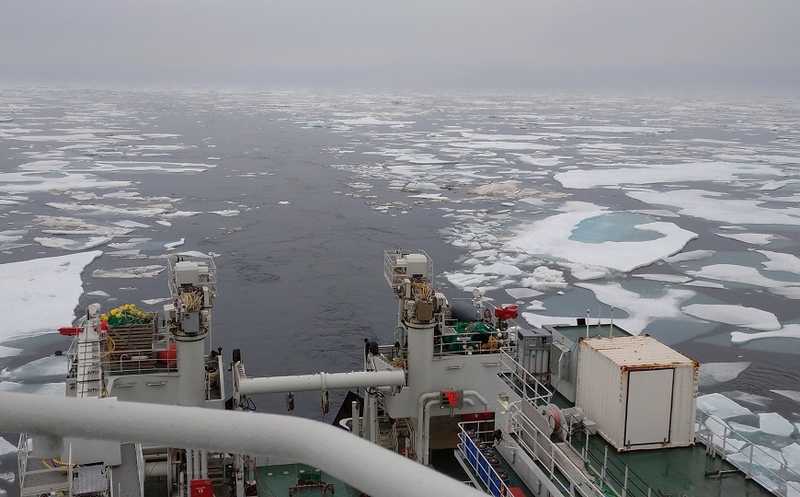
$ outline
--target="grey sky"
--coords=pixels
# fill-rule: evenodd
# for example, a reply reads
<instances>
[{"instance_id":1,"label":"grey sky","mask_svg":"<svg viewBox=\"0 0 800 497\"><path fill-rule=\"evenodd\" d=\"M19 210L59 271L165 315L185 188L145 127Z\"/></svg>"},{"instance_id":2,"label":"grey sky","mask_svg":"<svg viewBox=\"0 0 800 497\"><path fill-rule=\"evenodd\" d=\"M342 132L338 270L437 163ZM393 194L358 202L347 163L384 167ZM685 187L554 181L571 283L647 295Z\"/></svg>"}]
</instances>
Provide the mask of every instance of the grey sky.
<instances>
[{"instance_id":1,"label":"grey sky","mask_svg":"<svg viewBox=\"0 0 800 497\"><path fill-rule=\"evenodd\" d=\"M482 0L385 1L381 0L160 0L117 1L113 0L3 0L0 4L0 81L93 84L170 84L204 86L443 87L517 89L559 87L576 88L721 87L771 90L800 87L800 0Z\"/></svg>"}]
</instances>

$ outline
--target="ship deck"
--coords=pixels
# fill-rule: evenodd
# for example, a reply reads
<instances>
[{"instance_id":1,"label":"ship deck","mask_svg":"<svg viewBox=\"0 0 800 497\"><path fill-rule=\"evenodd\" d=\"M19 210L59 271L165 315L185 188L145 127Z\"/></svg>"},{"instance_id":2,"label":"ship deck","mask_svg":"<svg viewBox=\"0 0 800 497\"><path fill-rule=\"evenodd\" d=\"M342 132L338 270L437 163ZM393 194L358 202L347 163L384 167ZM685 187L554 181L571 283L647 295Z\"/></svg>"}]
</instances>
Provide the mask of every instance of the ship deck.
<instances>
[{"instance_id":1,"label":"ship deck","mask_svg":"<svg viewBox=\"0 0 800 497\"><path fill-rule=\"evenodd\" d=\"M589 439L588 450L590 459L594 465L601 466L607 448L609 461L608 465L609 477L613 481L620 482L624 481L624 467L628 466L634 484L628 496L647 496L647 485L653 489L653 497L661 496L668 497L774 497L774 495L752 479L746 478L744 474L729 463L717 457L713 458L707 454L705 446L699 443L689 447L623 452L618 452L599 435L591 435ZM579 451L586 447L585 439L579 433L570 443ZM553 402L563 408L572 407L571 403L557 393L553 397Z\"/></svg>"},{"instance_id":2,"label":"ship deck","mask_svg":"<svg viewBox=\"0 0 800 497\"><path fill-rule=\"evenodd\" d=\"M256 478L258 493L258 497L300 497L312 495L317 495L343 497L360 497L362 493L331 475L313 467L299 463L261 466L256 467Z\"/></svg>"}]
</instances>

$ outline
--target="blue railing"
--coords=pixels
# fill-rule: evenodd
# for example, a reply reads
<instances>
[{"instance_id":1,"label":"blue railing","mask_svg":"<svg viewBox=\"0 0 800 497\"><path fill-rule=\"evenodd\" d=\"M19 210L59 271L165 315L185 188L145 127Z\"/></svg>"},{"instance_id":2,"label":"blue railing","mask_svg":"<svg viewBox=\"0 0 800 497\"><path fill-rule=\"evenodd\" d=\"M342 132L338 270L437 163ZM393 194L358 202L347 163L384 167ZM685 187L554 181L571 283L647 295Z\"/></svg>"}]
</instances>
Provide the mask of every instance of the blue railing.
<instances>
[{"instance_id":1,"label":"blue railing","mask_svg":"<svg viewBox=\"0 0 800 497\"><path fill-rule=\"evenodd\" d=\"M470 467L473 471L474 475L489 493L497 497L504 497L512 495L507 485L500 477L484 454L480 449L476 440L479 436L480 432L477 430L479 422L467 422L465 423L459 423L461 430L458 435L460 441L458 448L464 460ZM471 425L475 427L475 430L467 430L464 425Z\"/></svg>"}]
</instances>

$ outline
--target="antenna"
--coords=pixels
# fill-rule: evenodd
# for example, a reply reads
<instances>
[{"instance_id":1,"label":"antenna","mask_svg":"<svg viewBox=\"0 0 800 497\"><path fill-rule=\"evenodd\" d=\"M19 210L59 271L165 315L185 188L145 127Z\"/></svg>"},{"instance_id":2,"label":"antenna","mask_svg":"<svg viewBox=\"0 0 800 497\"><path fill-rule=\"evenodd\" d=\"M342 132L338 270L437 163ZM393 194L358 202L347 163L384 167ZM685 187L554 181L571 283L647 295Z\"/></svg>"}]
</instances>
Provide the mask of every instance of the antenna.
<instances>
[{"instance_id":1,"label":"antenna","mask_svg":"<svg viewBox=\"0 0 800 497\"><path fill-rule=\"evenodd\" d=\"M588 307L586 310L586 338L589 338L590 334L589 328L590 310Z\"/></svg>"},{"instance_id":2,"label":"antenna","mask_svg":"<svg viewBox=\"0 0 800 497\"><path fill-rule=\"evenodd\" d=\"M610 305L610 319L609 334L609 338L613 338L613 330L614 324L613 326L614 312L614 307Z\"/></svg>"}]
</instances>

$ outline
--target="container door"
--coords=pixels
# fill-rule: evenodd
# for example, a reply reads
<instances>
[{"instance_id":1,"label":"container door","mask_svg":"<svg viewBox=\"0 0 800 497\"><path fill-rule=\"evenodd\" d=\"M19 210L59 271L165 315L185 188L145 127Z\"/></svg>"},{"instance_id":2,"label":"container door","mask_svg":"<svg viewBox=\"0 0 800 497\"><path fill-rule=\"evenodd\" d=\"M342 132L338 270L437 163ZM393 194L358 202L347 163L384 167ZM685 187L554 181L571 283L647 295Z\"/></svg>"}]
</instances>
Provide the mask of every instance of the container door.
<instances>
[{"instance_id":1,"label":"container door","mask_svg":"<svg viewBox=\"0 0 800 497\"><path fill-rule=\"evenodd\" d=\"M625 432L625 445L629 446L662 443L668 443L670 439L670 433L674 369L666 369L633 371L629 371Z\"/></svg>"}]
</instances>

